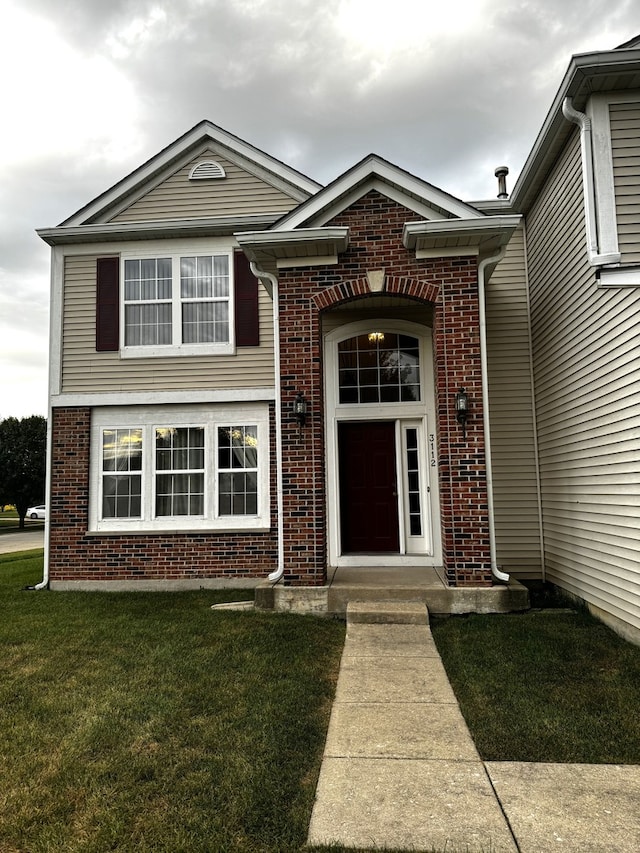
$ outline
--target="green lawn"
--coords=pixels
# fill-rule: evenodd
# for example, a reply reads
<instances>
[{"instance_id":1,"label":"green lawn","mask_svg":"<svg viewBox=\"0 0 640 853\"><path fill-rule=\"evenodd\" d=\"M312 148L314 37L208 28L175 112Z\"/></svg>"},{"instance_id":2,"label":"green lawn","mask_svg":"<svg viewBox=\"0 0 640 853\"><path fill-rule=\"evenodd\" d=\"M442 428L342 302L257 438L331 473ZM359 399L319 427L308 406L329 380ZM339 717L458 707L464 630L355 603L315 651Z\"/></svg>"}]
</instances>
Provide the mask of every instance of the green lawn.
<instances>
[{"instance_id":1,"label":"green lawn","mask_svg":"<svg viewBox=\"0 0 640 853\"><path fill-rule=\"evenodd\" d=\"M344 624L312 617L210 610L212 602L251 596L249 591L162 593L68 593L24 590L42 579L42 551L0 556L0 853L227 853L298 853L304 845L344 636ZM640 648L630 645L585 613L555 611L517 615L456 617L432 620L433 634L482 757L495 760L640 763Z\"/></svg>"},{"instance_id":2,"label":"green lawn","mask_svg":"<svg viewBox=\"0 0 640 853\"><path fill-rule=\"evenodd\" d=\"M239 597L237 592L131 593L62 593L23 591L41 578L42 557L24 553L0 557L0 850L7 853L142 851L299 851L305 840L344 635L342 623L308 617L210 610L211 603Z\"/></svg>"},{"instance_id":3,"label":"green lawn","mask_svg":"<svg viewBox=\"0 0 640 853\"><path fill-rule=\"evenodd\" d=\"M514 615L474 615L432 621L432 632L463 713L483 759L512 761L640 764L640 648L625 641L585 611L567 612L557 608Z\"/></svg>"}]
</instances>

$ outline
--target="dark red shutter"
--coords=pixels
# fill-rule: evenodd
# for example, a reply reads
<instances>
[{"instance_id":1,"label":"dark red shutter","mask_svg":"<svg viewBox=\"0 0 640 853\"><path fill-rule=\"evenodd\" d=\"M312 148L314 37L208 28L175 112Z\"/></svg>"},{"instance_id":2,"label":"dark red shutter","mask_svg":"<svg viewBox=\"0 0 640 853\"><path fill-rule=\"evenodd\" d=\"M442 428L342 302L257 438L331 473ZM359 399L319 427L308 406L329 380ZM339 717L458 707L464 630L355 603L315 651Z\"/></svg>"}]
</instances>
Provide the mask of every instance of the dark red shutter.
<instances>
[{"instance_id":1,"label":"dark red shutter","mask_svg":"<svg viewBox=\"0 0 640 853\"><path fill-rule=\"evenodd\" d=\"M259 346L258 280L251 272L248 259L241 251L235 251L234 256L235 308L235 342L237 347L254 346Z\"/></svg>"},{"instance_id":2,"label":"dark red shutter","mask_svg":"<svg viewBox=\"0 0 640 853\"><path fill-rule=\"evenodd\" d=\"M119 347L119 275L120 261L118 257L97 258L96 320L96 351L102 352L109 351L117 351Z\"/></svg>"}]
</instances>

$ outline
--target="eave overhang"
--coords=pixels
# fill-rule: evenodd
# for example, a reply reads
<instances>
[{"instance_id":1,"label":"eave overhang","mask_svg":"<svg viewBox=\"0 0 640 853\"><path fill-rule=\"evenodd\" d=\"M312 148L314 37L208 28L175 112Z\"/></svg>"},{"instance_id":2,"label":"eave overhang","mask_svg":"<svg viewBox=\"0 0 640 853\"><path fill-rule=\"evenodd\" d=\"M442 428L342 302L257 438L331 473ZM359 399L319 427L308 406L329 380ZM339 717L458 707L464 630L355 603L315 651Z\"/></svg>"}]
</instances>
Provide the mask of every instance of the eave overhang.
<instances>
[{"instance_id":1,"label":"eave overhang","mask_svg":"<svg viewBox=\"0 0 640 853\"><path fill-rule=\"evenodd\" d=\"M489 257L508 243L521 220L520 215L502 215L468 219L456 219L405 223L403 230L403 245L410 250L415 250L417 258L460 255L476 255L480 257Z\"/></svg>"},{"instance_id":2,"label":"eave overhang","mask_svg":"<svg viewBox=\"0 0 640 853\"><path fill-rule=\"evenodd\" d=\"M347 250L349 239L349 229L345 227L322 227L318 228L303 228L286 231L262 231L239 233L235 235L237 242L249 259L265 271L274 272L279 268L315 265L320 262L325 263L337 263L338 254Z\"/></svg>"},{"instance_id":3,"label":"eave overhang","mask_svg":"<svg viewBox=\"0 0 640 853\"><path fill-rule=\"evenodd\" d=\"M576 127L563 116L562 105L566 97L571 98L575 109L583 111L590 96L595 93L624 89L640 89L640 49L632 48L576 55L572 58L556 96L516 183L509 201L515 210L525 212L534 200L550 169L560 153L570 135L576 131Z\"/></svg>"},{"instance_id":4,"label":"eave overhang","mask_svg":"<svg viewBox=\"0 0 640 853\"><path fill-rule=\"evenodd\" d=\"M166 220L150 222L101 224L74 226L60 226L36 230L38 234L50 246L73 244L102 243L126 241L194 237L231 236L244 231L253 231L257 228L268 228L278 219L281 213L257 215L207 218L186 220Z\"/></svg>"}]
</instances>

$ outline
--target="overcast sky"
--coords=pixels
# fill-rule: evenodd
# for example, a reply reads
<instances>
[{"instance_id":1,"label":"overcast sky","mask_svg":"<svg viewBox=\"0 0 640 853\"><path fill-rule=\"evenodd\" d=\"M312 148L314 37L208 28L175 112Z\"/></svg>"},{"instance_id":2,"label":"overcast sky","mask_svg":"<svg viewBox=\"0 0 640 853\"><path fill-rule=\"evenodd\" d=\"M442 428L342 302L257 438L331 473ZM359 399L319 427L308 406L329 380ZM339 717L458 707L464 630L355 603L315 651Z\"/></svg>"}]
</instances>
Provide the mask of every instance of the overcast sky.
<instances>
[{"instance_id":1,"label":"overcast sky","mask_svg":"<svg viewBox=\"0 0 640 853\"><path fill-rule=\"evenodd\" d=\"M509 165L512 188L559 86L572 54L612 48L640 33L640 13L634 0L233 0L0 0L0 118L0 417L47 413L49 249L37 236L34 229L56 225L200 121L208 119L322 183L327 183L372 151L466 201L496 196L495 166Z\"/></svg>"}]
</instances>

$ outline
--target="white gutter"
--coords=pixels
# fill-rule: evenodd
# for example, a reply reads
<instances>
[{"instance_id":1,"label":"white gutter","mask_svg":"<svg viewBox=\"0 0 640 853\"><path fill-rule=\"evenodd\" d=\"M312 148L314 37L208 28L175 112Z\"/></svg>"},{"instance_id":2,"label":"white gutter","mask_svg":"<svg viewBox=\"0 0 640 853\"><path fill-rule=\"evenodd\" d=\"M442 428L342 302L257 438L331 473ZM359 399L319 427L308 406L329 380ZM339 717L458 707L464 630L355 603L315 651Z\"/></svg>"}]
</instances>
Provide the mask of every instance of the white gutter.
<instances>
[{"instance_id":1,"label":"white gutter","mask_svg":"<svg viewBox=\"0 0 640 853\"><path fill-rule=\"evenodd\" d=\"M276 276L259 268L255 262L251 261L250 266L252 272L263 284L272 297L273 303L274 366L275 392L276 463L277 534L278 538L277 565L276 570L268 575L268 580L276 584L284 575L284 548L283 535L284 531L283 510L282 414L281 399L280 364L279 300L278 281Z\"/></svg>"},{"instance_id":2,"label":"white gutter","mask_svg":"<svg viewBox=\"0 0 640 853\"><path fill-rule=\"evenodd\" d=\"M510 576L499 569L497 565L496 538L495 530L493 484L490 431L488 377L487 366L486 320L485 289L485 280L486 270L489 265L500 261L506 253L506 244L495 254L484 259L479 263L478 274L480 337L481 373L482 382L483 416L488 512L491 566L491 572L496 579L505 583L509 582Z\"/></svg>"}]
</instances>

